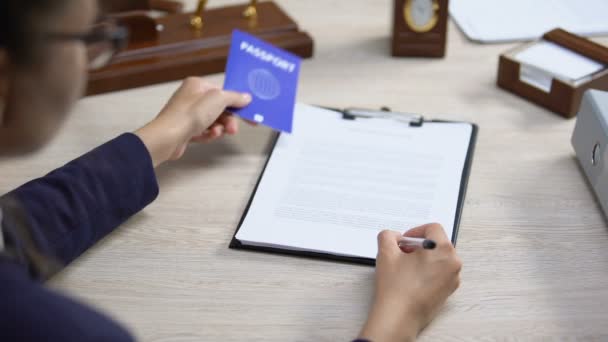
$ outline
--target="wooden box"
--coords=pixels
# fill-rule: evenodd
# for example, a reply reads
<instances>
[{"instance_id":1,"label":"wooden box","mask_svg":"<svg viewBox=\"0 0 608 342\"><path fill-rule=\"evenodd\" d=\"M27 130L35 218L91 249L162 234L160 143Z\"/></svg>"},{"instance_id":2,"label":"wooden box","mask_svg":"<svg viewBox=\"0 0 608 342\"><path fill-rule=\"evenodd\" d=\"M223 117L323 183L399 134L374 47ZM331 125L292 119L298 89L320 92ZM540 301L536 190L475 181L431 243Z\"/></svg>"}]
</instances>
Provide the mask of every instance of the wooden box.
<instances>
[{"instance_id":1,"label":"wooden box","mask_svg":"<svg viewBox=\"0 0 608 342\"><path fill-rule=\"evenodd\" d=\"M497 85L535 103L547 108L567 118L574 117L578 111L584 91L591 88L593 89L608 90L608 67L599 72L592 75L590 79L580 84L575 84L555 78L552 79L550 89L546 91L521 80L520 73L523 67L513 56L536 42L532 42L516 48L500 56L499 61ZM581 37L575 35L561 29L555 29L543 35L542 39L552 42L605 65L608 65L608 48Z\"/></svg>"}]
</instances>

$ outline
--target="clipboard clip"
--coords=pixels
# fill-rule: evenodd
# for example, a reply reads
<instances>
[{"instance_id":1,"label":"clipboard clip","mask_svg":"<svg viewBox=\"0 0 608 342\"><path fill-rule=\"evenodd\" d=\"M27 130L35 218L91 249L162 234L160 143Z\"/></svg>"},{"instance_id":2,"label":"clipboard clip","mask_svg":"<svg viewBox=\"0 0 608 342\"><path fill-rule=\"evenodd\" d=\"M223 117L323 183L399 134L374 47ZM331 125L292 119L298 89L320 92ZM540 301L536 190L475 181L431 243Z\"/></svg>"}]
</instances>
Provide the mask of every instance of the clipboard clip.
<instances>
[{"instance_id":1,"label":"clipboard clip","mask_svg":"<svg viewBox=\"0 0 608 342\"><path fill-rule=\"evenodd\" d=\"M407 123L411 126L418 127L422 126L424 121L424 117L422 115L409 113L393 112L387 107L383 107L379 110L377 110L358 108L348 108L343 111L343 119L352 120L359 118L377 118L390 119L401 122Z\"/></svg>"}]
</instances>

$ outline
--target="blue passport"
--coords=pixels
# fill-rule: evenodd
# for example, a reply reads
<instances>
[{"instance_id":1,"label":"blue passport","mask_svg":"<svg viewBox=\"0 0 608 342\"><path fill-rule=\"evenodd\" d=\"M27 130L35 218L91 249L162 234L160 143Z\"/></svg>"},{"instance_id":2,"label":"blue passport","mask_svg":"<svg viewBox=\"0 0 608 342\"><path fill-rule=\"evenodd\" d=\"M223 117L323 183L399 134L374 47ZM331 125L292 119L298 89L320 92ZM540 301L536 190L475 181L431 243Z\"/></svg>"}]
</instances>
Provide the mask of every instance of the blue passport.
<instances>
[{"instance_id":1,"label":"blue passport","mask_svg":"<svg viewBox=\"0 0 608 342\"><path fill-rule=\"evenodd\" d=\"M242 118L268 126L276 130L291 133L292 129L294 111L301 59L294 55L241 31L233 30L231 45L226 70L224 89L229 90L250 93L253 101L246 107L241 109L234 109L233 112Z\"/></svg>"}]
</instances>

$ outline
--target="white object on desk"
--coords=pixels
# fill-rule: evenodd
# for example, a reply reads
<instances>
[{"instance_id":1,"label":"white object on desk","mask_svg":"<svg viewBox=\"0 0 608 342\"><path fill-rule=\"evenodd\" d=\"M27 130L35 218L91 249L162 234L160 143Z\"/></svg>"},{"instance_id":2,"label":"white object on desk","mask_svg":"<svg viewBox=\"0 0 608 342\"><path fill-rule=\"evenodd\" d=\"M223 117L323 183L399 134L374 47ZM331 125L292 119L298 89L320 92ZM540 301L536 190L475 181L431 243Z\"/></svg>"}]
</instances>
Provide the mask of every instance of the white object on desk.
<instances>
[{"instance_id":1,"label":"white object on desk","mask_svg":"<svg viewBox=\"0 0 608 342\"><path fill-rule=\"evenodd\" d=\"M577 118L576 124L571 141L582 169L595 193L606 216L608 219L608 92L591 89L585 92Z\"/></svg>"},{"instance_id":2,"label":"white object on desk","mask_svg":"<svg viewBox=\"0 0 608 342\"><path fill-rule=\"evenodd\" d=\"M604 69L604 65L596 61L552 42L542 40L537 43L516 54L513 58L521 63L520 72L520 80L536 87L546 92L550 92L552 80L556 78L569 83L575 86L590 80L593 74Z\"/></svg>"},{"instance_id":3,"label":"white object on desk","mask_svg":"<svg viewBox=\"0 0 608 342\"><path fill-rule=\"evenodd\" d=\"M474 127L467 123L446 123L426 122L420 127L411 127L406 123L390 119L362 118L346 121L339 113L298 103L296 107L293 135L280 135L236 238L245 245L324 253L342 256L375 259L377 251L377 234L383 229L404 230L430 222L439 222L444 226L447 235L451 238L456 218L462 177Z\"/></svg>"},{"instance_id":4,"label":"white object on desk","mask_svg":"<svg viewBox=\"0 0 608 342\"><path fill-rule=\"evenodd\" d=\"M537 39L546 32L558 27L580 35L599 35L608 33L608 1L604 0L507 0L450 0L450 13L457 24L471 40L484 43L489 43Z\"/></svg>"}]
</instances>

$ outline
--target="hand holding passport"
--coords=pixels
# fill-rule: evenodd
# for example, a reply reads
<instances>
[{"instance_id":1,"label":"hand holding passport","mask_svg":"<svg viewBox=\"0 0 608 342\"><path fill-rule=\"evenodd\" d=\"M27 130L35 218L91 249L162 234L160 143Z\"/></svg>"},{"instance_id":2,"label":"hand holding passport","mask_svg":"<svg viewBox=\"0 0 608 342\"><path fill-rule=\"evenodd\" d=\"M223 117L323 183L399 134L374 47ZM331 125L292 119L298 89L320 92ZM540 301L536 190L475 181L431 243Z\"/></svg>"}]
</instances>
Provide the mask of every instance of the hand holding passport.
<instances>
[{"instance_id":1,"label":"hand holding passport","mask_svg":"<svg viewBox=\"0 0 608 342\"><path fill-rule=\"evenodd\" d=\"M234 113L242 118L288 133L292 132L294 110L298 80L301 62L300 58L243 32L236 30L233 33L230 51L226 68L226 75L224 85L225 90L237 91L251 94L253 99L250 105L241 109L235 109Z\"/></svg>"}]
</instances>

